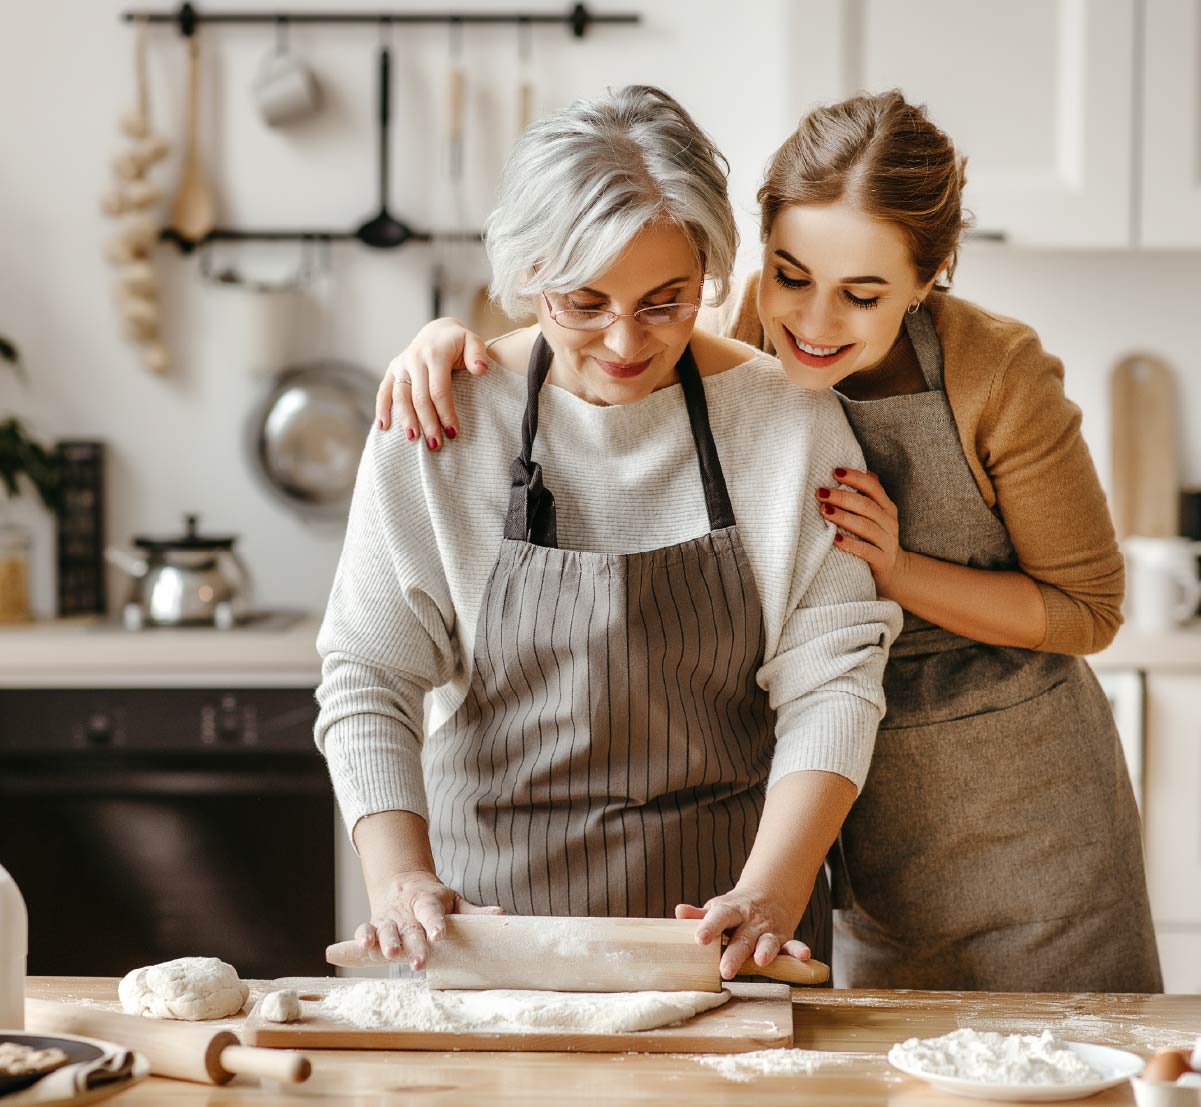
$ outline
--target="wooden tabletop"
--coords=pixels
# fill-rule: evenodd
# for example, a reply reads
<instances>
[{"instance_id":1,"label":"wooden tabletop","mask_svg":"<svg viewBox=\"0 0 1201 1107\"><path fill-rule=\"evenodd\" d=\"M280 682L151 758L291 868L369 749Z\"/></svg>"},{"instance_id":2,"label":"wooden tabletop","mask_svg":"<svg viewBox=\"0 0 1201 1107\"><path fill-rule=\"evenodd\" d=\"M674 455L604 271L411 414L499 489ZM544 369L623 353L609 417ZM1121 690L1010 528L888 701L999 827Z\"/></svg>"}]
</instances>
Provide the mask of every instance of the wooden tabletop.
<instances>
[{"instance_id":1,"label":"wooden tabletop","mask_svg":"<svg viewBox=\"0 0 1201 1107\"><path fill-rule=\"evenodd\" d=\"M118 1104L207 1104L211 1107L310 1107L315 1101L339 1107L449 1107L507 1104L642 1104L669 1107L752 1104L764 1107L951 1105L962 1107L971 1101L941 1093L890 1068L884 1056L892 1044L905 1038L938 1036L958 1028L1037 1034L1047 1027L1064 1039L1115 1046L1149 1057L1158 1047L1191 1047L1201 1033L1201 996L1065 995L808 990L794 989L794 1042L798 1061L813 1071L783 1075L750 1075L750 1079L733 1080L717 1068L685 1056L624 1054L447 1053L312 1051L314 1073L309 1083L293 1088L260 1088L255 1082L239 1080L222 1087L151 1078L115 1099ZM28 996L118 1008L115 979L42 977L29 979ZM1086 1100L1090 1105L1133 1104L1133 1093L1127 1084ZM719 1062L741 1068L736 1057ZM236 1029L236 1019L220 1023Z\"/></svg>"}]
</instances>

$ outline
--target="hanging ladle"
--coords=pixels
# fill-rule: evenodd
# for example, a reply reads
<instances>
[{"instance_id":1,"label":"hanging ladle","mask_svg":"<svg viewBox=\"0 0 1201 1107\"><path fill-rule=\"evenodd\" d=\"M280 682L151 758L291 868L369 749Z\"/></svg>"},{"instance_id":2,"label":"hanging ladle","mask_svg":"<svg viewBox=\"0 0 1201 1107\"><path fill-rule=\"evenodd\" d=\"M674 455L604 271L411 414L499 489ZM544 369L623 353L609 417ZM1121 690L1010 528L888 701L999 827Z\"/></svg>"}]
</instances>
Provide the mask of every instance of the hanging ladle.
<instances>
[{"instance_id":1,"label":"hanging ladle","mask_svg":"<svg viewBox=\"0 0 1201 1107\"><path fill-rule=\"evenodd\" d=\"M368 246L376 248L394 248L402 245L414 236L413 230L407 225L394 217L387 208L389 163L390 48L386 45L381 45L379 57L379 188L380 208L378 214L362 224L355 233L356 238Z\"/></svg>"}]
</instances>

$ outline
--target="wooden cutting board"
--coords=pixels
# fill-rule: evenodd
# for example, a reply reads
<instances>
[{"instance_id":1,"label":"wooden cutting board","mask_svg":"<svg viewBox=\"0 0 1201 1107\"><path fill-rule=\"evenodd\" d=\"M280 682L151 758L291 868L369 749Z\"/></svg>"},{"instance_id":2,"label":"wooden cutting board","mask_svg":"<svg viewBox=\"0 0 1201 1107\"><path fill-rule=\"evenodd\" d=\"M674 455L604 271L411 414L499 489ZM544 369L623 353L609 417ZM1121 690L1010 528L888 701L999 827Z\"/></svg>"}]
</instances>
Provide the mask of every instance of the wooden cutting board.
<instances>
[{"instance_id":1,"label":"wooden cutting board","mask_svg":"<svg viewBox=\"0 0 1201 1107\"><path fill-rule=\"evenodd\" d=\"M532 1051L543 1052L736 1053L791 1046L793 1041L791 989L786 984L733 982L726 985L734 997L720 1007L701 1013L682 1025L653 1030L616 1034L595 1034L568 1032L479 1030L463 1032L444 1032L362 1029L320 1016L321 999L333 987L353 985L354 981L315 977L308 981L288 980L280 985L301 990L302 1020L285 1025L263 1020L256 1005L239 1031L244 1045L298 1049L407 1050L440 1051Z\"/></svg>"},{"instance_id":2,"label":"wooden cutting board","mask_svg":"<svg viewBox=\"0 0 1201 1107\"><path fill-rule=\"evenodd\" d=\"M1173 372L1163 361L1150 355L1136 354L1123 358L1111 372L1111 407L1114 522L1119 539L1131 536L1168 537L1178 533L1180 484L1177 439L1177 396Z\"/></svg>"}]
</instances>

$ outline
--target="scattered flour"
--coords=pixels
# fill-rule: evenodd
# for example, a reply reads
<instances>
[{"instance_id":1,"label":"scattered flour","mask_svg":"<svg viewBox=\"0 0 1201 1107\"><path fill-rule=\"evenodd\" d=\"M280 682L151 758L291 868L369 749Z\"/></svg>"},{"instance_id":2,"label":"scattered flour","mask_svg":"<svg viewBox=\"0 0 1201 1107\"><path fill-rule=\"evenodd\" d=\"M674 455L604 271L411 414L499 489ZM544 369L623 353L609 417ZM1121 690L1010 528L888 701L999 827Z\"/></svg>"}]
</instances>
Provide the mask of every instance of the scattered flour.
<instances>
[{"instance_id":1,"label":"scattered flour","mask_svg":"<svg viewBox=\"0 0 1201 1107\"><path fill-rule=\"evenodd\" d=\"M842 1053L797 1049L770 1049L746 1053L722 1055L713 1054L697 1055L684 1055L689 1060L712 1068L725 1079L738 1082L749 1082L759 1076L810 1074L825 1066L862 1061L865 1054Z\"/></svg>"},{"instance_id":2,"label":"scattered flour","mask_svg":"<svg viewBox=\"0 0 1201 1107\"><path fill-rule=\"evenodd\" d=\"M934 1039L911 1038L893 1046L888 1055L889 1061L902 1068L918 1071L925 1075L940 1076L998 1084L1061 1085L1094 1081L1104 1076L1087 1064L1046 1029L1039 1036L976 1031L972 1029L960 1029Z\"/></svg>"},{"instance_id":3,"label":"scattered flour","mask_svg":"<svg viewBox=\"0 0 1201 1107\"><path fill-rule=\"evenodd\" d=\"M730 999L731 992L673 992L579 993L509 990L459 991L432 991L423 980L388 980L367 980L331 992L322 1005L322 1014L361 1028L424 1031L462 1031L470 1029L612 1033L653 1029L681 1022L701 1012L718 1006Z\"/></svg>"}]
</instances>

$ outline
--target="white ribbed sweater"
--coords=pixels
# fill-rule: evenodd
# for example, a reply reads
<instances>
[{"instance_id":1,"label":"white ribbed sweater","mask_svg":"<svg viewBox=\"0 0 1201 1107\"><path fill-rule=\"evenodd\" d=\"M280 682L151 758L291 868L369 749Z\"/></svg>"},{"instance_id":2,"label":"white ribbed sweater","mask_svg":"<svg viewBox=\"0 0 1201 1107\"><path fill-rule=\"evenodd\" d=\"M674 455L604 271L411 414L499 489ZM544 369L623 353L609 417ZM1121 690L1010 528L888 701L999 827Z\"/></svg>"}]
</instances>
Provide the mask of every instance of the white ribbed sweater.
<instances>
[{"instance_id":1,"label":"white ribbed sweater","mask_svg":"<svg viewBox=\"0 0 1201 1107\"><path fill-rule=\"evenodd\" d=\"M343 549L317 646L324 661L315 738L326 758L347 830L363 817L384 810L405 810L428 815L421 761L422 740L455 711L467 693L481 595L499 549L526 395L526 380L494 363L486 378L455 374L454 394L465 437L434 452L408 442L401 432L372 430L363 455ZM900 629L898 606L877 599L867 565L833 545L834 528L820 516L814 489L831 483L835 466L862 467L862 455L833 393L805 391L787 380L778 361L748 347L748 362L704 379L712 430L764 612L766 651L758 679L776 713L777 740L769 784L794 771L816 769L840 774L862 787L884 705L881 681L888 645ZM683 542L709 530L700 477L680 385L663 388L637 404L603 408L547 383L541 392L539 429L533 453L557 502L559 546L605 553L644 551Z\"/></svg>"}]
</instances>

